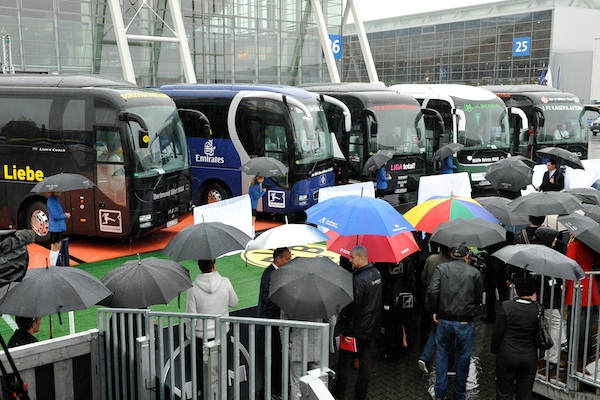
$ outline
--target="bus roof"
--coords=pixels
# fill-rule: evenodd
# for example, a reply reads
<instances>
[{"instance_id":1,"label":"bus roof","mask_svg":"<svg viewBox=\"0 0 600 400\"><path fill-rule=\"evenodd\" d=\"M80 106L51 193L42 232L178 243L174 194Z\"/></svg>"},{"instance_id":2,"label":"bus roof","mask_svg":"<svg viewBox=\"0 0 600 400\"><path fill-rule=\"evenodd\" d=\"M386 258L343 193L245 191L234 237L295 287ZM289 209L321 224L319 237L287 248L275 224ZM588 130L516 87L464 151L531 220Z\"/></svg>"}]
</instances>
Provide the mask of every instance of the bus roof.
<instances>
[{"instance_id":1,"label":"bus roof","mask_svg":"<svg viewBox=\"0 0 600 400\"><path fill-rule=\"evenodd\" d=\"M343 83L335 83L313 84L304 85L303 87L312 92L395 92L394 90L386 86L382 83L347 82Z\"/></svg>"},{"instance_id":2,"label":"bus roof","mask_svg":"<svg viewBox=\"0 0 600 400\"><path fill-rule=\"evenodd\" d=\"M47 87L76 88L99 87L110 87L122 89L125 88L134 88L139 89L139 87L127 81L115 78L96 75L21 75L2 74L0 77L0 87Z\"/></svg>"},{"instance_id":3,"label":"bus roof","mask_svg":"<svg viewBox=\"0 0 600 400\"><path fill-rule=\"evenodd\" d=\"M558 95L565 98L578 99L578 96L571 93L561 91L561 90L543 85L490 85L482 87L495 93L500 97L507 100L512 95L521 95L530 97L536 103L541 101L541 97L554 98Z\"/></svg>"},{"instance_id":4,"label":"bus roof","mask_svg":"<svg viewBox=\"0 0 600 400\"><path fill-rule=\"evenodd\" d=\"M233 98L239 91L263 91L283 94L301 99L306 99L313 98L313 94L304 89L295 87L282 85L256 84L173 84L169 85L164 85L159 88L162 92L168 93L172 97L181 96L190 96L202 92L216 97Z\"/></svg>"},{"instance_id":5,"label":"bus roof","mask_svg":"<svg viewBox=\"0 0 600 400\"><path fill-rule=\"evenodd\" d=\"M440 96L446 96L474 100L478 100L482 101L496 99L496 95L490 91L479 87L475 87L467 85L453 84L397 84L389 87L400 93L408 94L418 98L425 95L431 98L437 98Z\"/></svg>"}]
</instances>

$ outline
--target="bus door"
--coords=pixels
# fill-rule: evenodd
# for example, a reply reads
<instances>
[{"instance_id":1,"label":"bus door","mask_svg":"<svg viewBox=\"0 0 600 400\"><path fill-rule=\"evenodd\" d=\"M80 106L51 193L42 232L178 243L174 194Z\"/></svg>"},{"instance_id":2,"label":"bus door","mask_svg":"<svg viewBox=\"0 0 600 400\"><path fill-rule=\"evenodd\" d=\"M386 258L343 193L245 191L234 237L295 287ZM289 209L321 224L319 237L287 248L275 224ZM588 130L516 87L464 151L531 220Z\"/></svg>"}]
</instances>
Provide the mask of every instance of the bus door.
<instances>
[{"instance_id":1,"label":"bus door","mask_svg":"<svg viewBox=\"0 0 600 400\"><path fill-rule=\"evenodd\" d=\"M98 215L94 217L98 219L98 231L104 233L112 233L119 234L127 232L123 210L128 208L127 185L125 173L125 160L123 150L124 148L119 129L115 127L95 127L96 139L96 173L95 202L98 206ZM80 202L80 198L71 199Z\"/></svg>"},{"instance_id":2,"label":"bus door","mask_svg":"<svg viewBox=\"0 0 600 400\"><path fill-rule=\"evenodd\" d=\"M444 122L440 113L434 109L424 108L422 110L425 126L425 160L427 164L427 168L428 172L433 172L433 170L437 170L440 168L434 168L433 161L433 155L442 145L447 144L449 135L444 135Z\"/></svg>"}]
</instances>

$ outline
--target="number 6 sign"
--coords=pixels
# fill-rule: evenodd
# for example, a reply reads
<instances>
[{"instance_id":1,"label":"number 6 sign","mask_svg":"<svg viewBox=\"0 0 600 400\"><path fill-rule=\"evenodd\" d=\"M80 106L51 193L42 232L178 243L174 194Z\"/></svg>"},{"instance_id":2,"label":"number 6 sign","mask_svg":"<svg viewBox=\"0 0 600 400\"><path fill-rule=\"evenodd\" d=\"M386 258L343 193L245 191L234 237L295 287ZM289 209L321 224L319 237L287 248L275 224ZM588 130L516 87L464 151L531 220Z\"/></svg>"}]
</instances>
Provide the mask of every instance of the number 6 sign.
<instances>
[{"instance_id":1,"label":"number 6 sign","mask_svg":"<svg viewBox=\"0 0 600 400\"><path fill-rule=\"evenodd\" d=\"M513 42L513 57L524 56L528 56L530 55L531 45L531 37L521 37L519 38L515 38Z\"/></svg>"},{"instance_id":2,"label":"number 6 sign","mask_svg":"<svg viewBox=\"0 0 600 400\"><path fill-rule=\"evenodd\" d=\"M342 36L340 35L331 35L330 33L329 38L329 45L331 49L334 56L334 59L341 59L342 57Z\"/></svg>"}]
</instances>

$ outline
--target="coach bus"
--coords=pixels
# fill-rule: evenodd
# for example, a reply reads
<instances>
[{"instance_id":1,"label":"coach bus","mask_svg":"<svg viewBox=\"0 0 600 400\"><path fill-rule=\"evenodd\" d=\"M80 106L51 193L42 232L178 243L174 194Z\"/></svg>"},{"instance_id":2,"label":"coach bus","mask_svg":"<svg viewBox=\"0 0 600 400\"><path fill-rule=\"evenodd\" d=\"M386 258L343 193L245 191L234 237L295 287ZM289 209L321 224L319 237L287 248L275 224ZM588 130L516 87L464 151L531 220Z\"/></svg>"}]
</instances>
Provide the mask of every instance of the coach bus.
<instances>
[{"instance_id":1,"label":"coach bus","mask_svg":"<svg viewBox=\"0 0 600 400\"><path fill-rule=\"evenodd\" d=\"M345 159L339 162L337 184L344 184L350 181L364 181L373 177L363 175L364 166L369 157L379 150L394 150L394 158L387 164L386 169L392 177L386 194L396 194L400 204L416 201L418 183L419 177L432 172L432 155L439 145L439 130L426 130L423 114L437 115L441 123L441 118L437 112L427 109L423 111L414 97L401 94L380 84L368 83L326 84L305 86L307 90L335 98L343 102L348 107L351 114L351 130L347 132L341 123L343 112L338 106L326 101L324 105L330 128L335 132L336 138Z\"/></svg>"},{"instance_id":2,"label":"coach bus","mask_svg":"<svg viewBox=\"0 0 600 400\"><path fill-rule=\"evenodd\" d=\"M247 193L251 177L240 171L240 167L251 158L263 156L276 158L290 169L286 175L267 178L263 184L268 190L259 205L259 210L266 213L291 215L298 214L317 202L319 188L333 186L334 180L332 135L329 131L321 100L314 94L299 88L278 85L177 84L161 86L159 90L172 98L180 110L196 110L205 115L210 125L184 122L189 147L193 178L193 204L204 204Z\"/></svg>"},{"instance_id":3,"label":"coach bus","mask_svg":"<svg viewBox=\"0 0 600 400\"><path fill-rule=\"evenodd\" d=\"M510 123L511 128L515 133L513 140L513 151L540 163L542 158L536 154L539 149L552 146L564 148L576 154L582 159L588 159L588 142L589 126L588 119L593 116L600 116L597 107L584 105L576 95L543 85L499 85L497 86L482 86L488 90L492 91L510 107L518 107L526 113L530 126L520 127L520 121L511 118Z\"/></svg>"},{"instance_id":4,"label":"coach bus","mask_svg":"<svg viewBox=\"0 0 600 400\"><path fill-rule=\"evenodd\" d=\"M35 230L38 242L48 242L48 211L46 207L47 193L29 193L34 185L45 177L63 172L76 173L85 176L95 183L94 189L65 192L61 197L64 209L71 213L71 218L67 219L67 233L101 237L123 238L136 236L176 224L182 215L191 209L191 178L184 130L174 102L166 95L137 87L128 82L96 76L58 76L40 75L32 76L0 75L0 161L2 165L0 179L0 228Z\"/></svg>"},{"instance_id":5,"label":"coach bus","mask_svg":"<svg viewBox=\"0 0 600 400\"><path fill-rule=\"evenodd\" d=\"M504 103L493 93L487 90L472 86L452 84L402 84L390 86L400 93L412 95L420 102L422 107L437 110L442 116L447 141L465 145L455 156L454 162L458 172L468 172L474 188L482 187L486 189L491 187L489 182L485 180L485 172L488 165L500 159L508 156L511 152L511 136L509 132L509 115L514 114L521 119L523 126L527 125L527 118L522 110L515 108L507 108Z\"/></svg>"}]
</instances>

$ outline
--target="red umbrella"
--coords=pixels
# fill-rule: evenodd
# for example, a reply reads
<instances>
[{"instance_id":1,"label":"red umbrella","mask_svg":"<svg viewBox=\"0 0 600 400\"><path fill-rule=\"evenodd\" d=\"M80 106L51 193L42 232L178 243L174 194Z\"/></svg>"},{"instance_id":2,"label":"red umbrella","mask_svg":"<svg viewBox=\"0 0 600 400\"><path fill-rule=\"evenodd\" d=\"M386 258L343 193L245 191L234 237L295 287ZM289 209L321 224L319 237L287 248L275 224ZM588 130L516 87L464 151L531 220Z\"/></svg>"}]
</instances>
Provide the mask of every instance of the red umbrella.
<instances>
[{"instance_id":1,"label":"red umbrella","mask_svg":"<svg viewBox=\"0 0 600 400\"><path fill-rule=\"evenodd\" d=\"M333 239L327 241L327 249L348 258L352 248L357 245L361 245L365 247L369 253L369 262L386 262L397 263L409 255L419 250L419 247L415 240L412 232L406 232L391 236L367 235L358 235L342 236L331 230L326 233Z\"/></svg>"}]
</instances>

